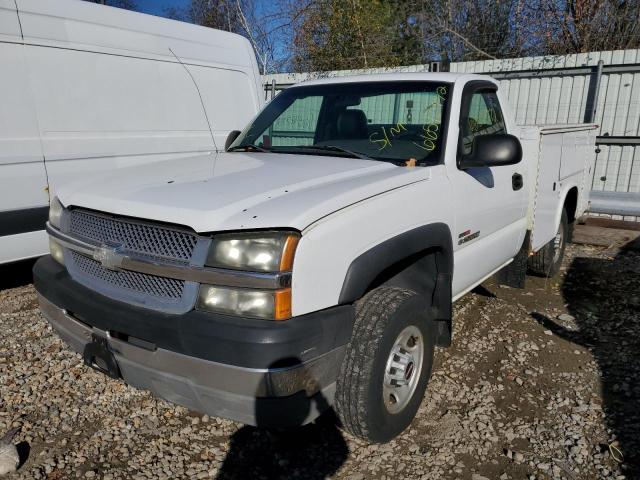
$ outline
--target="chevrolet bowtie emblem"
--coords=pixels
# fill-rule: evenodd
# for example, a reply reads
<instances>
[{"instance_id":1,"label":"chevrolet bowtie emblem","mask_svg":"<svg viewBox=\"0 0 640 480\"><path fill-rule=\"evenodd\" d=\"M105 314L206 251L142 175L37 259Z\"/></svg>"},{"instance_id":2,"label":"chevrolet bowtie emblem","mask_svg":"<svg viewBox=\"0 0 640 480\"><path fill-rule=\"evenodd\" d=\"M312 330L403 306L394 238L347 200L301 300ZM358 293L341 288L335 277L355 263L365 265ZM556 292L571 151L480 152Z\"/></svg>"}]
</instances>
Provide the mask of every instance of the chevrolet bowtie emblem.
<instances>
[{"instance_id":1,"label":"chevrolet bowtie emblem","mask_svg":"<svg viewBox=\"0 0 640 480\"><path fill-rule=\"evenodd\" d=\"M119 270L121 266L124 256L119 251L120 247L114 247L106 245L102 245L102 246L95 249L93 255L94 260L100 262L103 267L110 270Z\"/></svg>"}]
</instances>

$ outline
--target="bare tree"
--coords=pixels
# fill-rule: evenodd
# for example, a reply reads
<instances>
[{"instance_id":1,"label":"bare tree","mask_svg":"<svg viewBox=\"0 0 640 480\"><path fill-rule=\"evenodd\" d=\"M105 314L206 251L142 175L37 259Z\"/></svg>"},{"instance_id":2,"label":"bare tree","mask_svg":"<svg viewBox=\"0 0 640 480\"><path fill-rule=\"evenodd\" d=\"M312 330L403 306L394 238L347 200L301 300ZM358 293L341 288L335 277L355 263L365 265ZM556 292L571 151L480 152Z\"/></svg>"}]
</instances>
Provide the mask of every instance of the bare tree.
<instances>
[{"instance_id":1,"label":"bare tree","mask_svg":"<svg viewBox=\"0 0 640 480\"><path fill-rule=\"evenodd\" d=\"M557 54L586 52L591 51L636 48L640 45L639 31L640 25L640 0L567 0L560 2L553 0L541 0L539 4L540 15L539 19L538 30L544 41L544 47L547 53Z\"/></svg>"},{"instance_id":2,"label":"bare tree","mask_svg":"<svg viewBox=\"0 0 640 480\"><path fill-rule=\"evenodd\" d=\"M243 33L250 41L255 51L263 73L268 73L276 71L281 67L282 61L278 56L278 46L287 40L281 34L286 27L286 17L281 10L277 9L270 11L265 11L264 5L260 15L258 15L255 1L250 2L246 1L236 0L236 7Z\"/></svg>"},{"instance_id":3,"label":"bare tree","mask_svg":"<svg viewBox=\"0 0 640 480\"><path fill-rule=\"evenodd\" d=\"M212 28L238 33L242 32L242 27L237 13L236 0L192 0L184 7L170 7L165 10L165 16L170 18L188 22Z\"/></svg>"},{"instance_id":4,"label":"bare tree","mask_svg":"<svg viewBox=\"0 0 640 480\"><path fill-rule=\"evenodd\" d=\"M262 72L278 71L282 64L277 57L277 45L280 44L279 32L283 27L287 16L274 5L270 11L263 4L258 15L258 6L256 0L191 0L187 6L182 8L172 7L165 9L165 17L240 34L248 38L256 53Z\"/></svg>"},{"instance_id":5,"label":"bare tree","mask_svg":"<svg viewBox=\"0 0 640 480\"><path fill-rule=\"evenodd\" d=\"M529 23L533 11L526 0L373 0L369 1L353 0L306 0L290 2L288 14L295 19L292 34L292 67L298 70L323 70L404 65L422 63L428 60L447 60L452 61L486 59L519 56L535 50L539 43L533 40Z\"/></svg>"},{"instance_id":6,"label":"bare tree","mask_svg":"<svg viewBox=\"0 0 640 480\"><path fill-rule=\"evenodd\" d=\"M409 2L401 0L317 0L313 1L291 2L289 12L292 27L292 64L295 69L320 71L336 69L349 69L394 66L419 63L423 61L421 44L414 21L410 18L407 6Z\"/></svg>"},{"instance_id":7,"label":"bare tree","mask_svg":"<svg viewBox=\"0 0 640 480\"><path fill-rule=\"evenodd\" d=\"M526 20L523 16L522 0L419 0L415 5L416 16L421 25L426 52L430 58L451 61L486 59L521 55L524 49L520 32Z\"/></svg>"},{"instance_id":8,"label":"bare tree","mask_svg":"<svg viewBox=\"0 0 640 480\"><path fill-rule=\"evenodd\" d=\"M190 0L186 7L166 9L165 16L240 34L248 38L255 50L262 72L267 73L285 70L312 71L374 67L388 67L423 63L429 60L461 61L539 55L575 53L640 47L640 0L273 0L267 3L256 0ZM135 0L86 0L127 9L136 9Z\"/></svg>"}]
</instances>

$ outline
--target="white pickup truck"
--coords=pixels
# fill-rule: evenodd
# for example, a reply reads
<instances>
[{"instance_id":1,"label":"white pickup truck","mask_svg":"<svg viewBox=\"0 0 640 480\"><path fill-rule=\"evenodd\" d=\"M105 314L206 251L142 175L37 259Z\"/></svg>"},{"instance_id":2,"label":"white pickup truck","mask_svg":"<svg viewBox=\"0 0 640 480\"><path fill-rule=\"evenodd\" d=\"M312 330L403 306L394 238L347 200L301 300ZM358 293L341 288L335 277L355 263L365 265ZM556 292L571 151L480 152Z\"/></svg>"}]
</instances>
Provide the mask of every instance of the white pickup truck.
<instances>
[{"instance_id":1,"label":"white pickup truck","mask_svg":"<svg viewBox=\"0 0 640 480\"><path fill-rule=\"evenodd\" d=\"M243 132L231 132L225 152L163 163L128 169L75 189L61 189L52 204L48 225L51 255L39 260L33 271L42 311L63 339L94 368L171 401L204 412L259 426L297 426L313 420L332 405L346 431L372 442L390 441L410 424L426 391L436 346L448 346L453 339L452 302L495 273L503 284L522 286L526 269L551 276L558 270L571 225L587 208L589 171L595 155L595 126L516 127L507 111L504 96L495 80L481 75L440 74L394 74L317 80L291 87L272 100Z\"/></svg>"}]
</instances>

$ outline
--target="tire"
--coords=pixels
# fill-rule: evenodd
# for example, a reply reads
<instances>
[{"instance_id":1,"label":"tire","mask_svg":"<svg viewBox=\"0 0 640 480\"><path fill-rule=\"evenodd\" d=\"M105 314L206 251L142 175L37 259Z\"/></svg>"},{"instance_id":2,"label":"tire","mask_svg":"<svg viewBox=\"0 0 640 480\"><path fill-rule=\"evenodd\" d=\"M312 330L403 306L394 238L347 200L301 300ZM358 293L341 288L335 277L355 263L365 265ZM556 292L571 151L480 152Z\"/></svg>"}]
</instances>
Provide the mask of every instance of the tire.
<instances>
[{"instance_id":1,"label":"tire","mask_svg":"<svg viewBox=\"0 0 640 480\"><path fill-rule=\"evenodd\" d=\"M353 435L372 443L381 443L389 441L398 435L410 425L421 403L431 373L436 335L436 322L429 316L430 309L423 297L412 291L393 287L379 287L366 295L354 305L356 318L352 335L337 382L335 408L343 428ZM389 364L390 355L395 346L395 360L411 358L404 369L398 369ZM399 387L390 383L405 382L409 385ZM400 351L398 341L404 347ZM391 401L396 394L396 402Z\"/></svg>"},{"instance_id":2,"label":"tire","mask_svg":"<svg viewBox=\"0 0 640 480\"><path fill-rule=\"evenodd\" d=\"M534 274L550 278L557 274L562 264L565 250L570 234L567 212L563 209L560 223L556 237L528 259L528 266L530 271Z\"/></svg>"}]
</instances>

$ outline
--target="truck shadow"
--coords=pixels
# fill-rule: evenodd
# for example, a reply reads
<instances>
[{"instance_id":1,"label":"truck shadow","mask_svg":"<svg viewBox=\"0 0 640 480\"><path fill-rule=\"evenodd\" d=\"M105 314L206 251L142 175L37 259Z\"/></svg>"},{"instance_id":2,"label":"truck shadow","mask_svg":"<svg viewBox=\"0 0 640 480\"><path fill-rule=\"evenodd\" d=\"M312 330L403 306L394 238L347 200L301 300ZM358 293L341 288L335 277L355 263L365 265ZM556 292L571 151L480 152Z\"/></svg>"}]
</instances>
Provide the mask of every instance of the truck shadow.
<instances>
[{"instance_id":1,"label":"truck shadow","mask_svg":"<svg viewBox=\"0 0 640 480\"><path fill-rule=\"evenodd\" d=\"M576 320L570 325L562 325L560 320L553 320L539 313L531 314L538 322L561 338L588 349L597 361L600 373L603 403L602 407L608 429L611 433L610 438L602 438L600 448L603 453L609 451L609 444L617 440L618 448L623 455L621 467L627 478L640 478L640 376L640 269L640 251L624 247L613 259L575 258L569 266L562 287L562 293L569 312Z\"/></svg>"},{"instance_id":2,"label":"truck shadow","mask_svg":"<svg viewBox=\"0 0 640 480\"><path fill-rule=\"evenodd\" d=\"M294 478L318 480L334 475L347 459L349 452L347 444L338 426L339 422L325 397L320 392L310 398L302 393L294 404L278 411L274 409L272 404L257 402L255 410L256 422L259 427L244 426L232 435L228 452L217 476L219 480L259 478L264 479L285 479ZM291 428L278 429L271 427L278 422L278 415L286 415ZM315 422L304 425L305 420L313 408L324 412Z\"/></svg>"},{"instance_id":3,"label":"truck shadow","mask_svg":"<svg viewBox=\"0 0 640 480\"><path fill-rule=\"evenodd\" d=\"M32 269L37 259L30 259L4 265L0 265L0 291L28 285L33 281Z\"/></svg>"}]
</instances>

